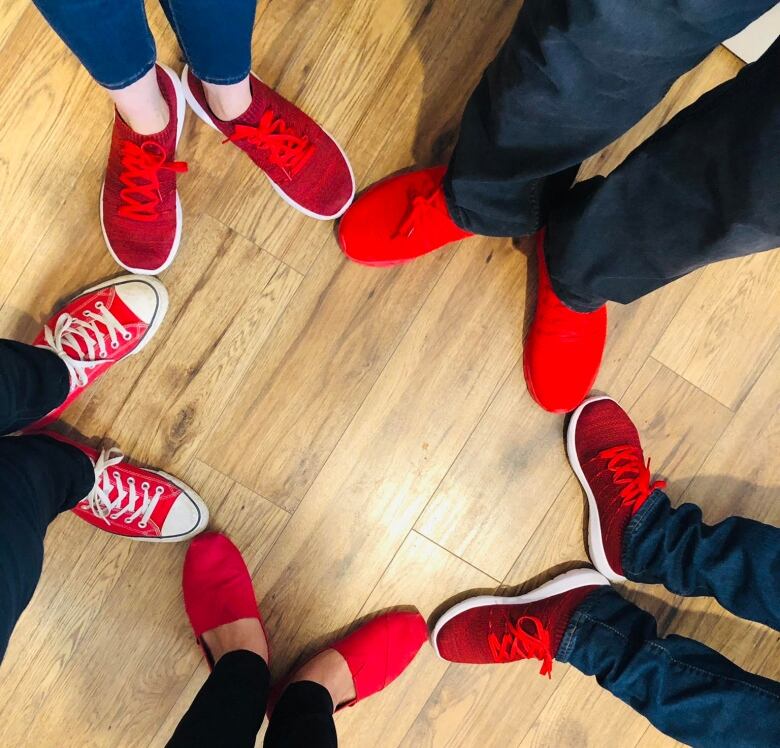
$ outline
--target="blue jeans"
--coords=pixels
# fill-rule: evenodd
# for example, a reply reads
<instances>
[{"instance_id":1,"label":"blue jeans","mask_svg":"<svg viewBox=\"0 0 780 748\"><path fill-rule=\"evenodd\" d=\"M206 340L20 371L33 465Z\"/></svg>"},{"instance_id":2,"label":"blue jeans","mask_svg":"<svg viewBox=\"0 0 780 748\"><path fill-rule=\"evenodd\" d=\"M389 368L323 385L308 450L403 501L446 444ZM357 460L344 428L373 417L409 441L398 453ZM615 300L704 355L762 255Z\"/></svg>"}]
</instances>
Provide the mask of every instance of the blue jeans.
<instances>
[{"instance_id":1,"label":"blue jeans","mask_svg":"<svg viewBox=\"0 0 780 748\"><path fill-rule=\"evenodd\" d=\"M717 652L694 640L674 635L659 637L654 618L620 596L613 588L595 591L574 613L561 642L557 659L570 663L585 674L594 675L599 684L646 717L658 729L677 740L695 746L742 746L753 748L780 744L780 683L745 671ZM666 495L657 490L634 516L626 530L623 555L624 570L629 580L662 584L671 591L686 596L712 595L731 612L780 630L780 529L737 516L712 526L703 524L700 510L689 503L673 510Z\"/></svg>"},{"instance_id":2,"label":"blue jeans","mask_svg":"<svg viewBox=\"0 0 780 748\"><path fill-rule=\"evenodd\" d=\"M124 88L144 76L156 62L156 47L147 22L143 0L33 0L50 25L99 84L109 89ZM159 0L190 66L197 77L209 83L226 84L238 82L249 74L251 62L251 40L257 0Z\"/></svg>"}]
</instances>

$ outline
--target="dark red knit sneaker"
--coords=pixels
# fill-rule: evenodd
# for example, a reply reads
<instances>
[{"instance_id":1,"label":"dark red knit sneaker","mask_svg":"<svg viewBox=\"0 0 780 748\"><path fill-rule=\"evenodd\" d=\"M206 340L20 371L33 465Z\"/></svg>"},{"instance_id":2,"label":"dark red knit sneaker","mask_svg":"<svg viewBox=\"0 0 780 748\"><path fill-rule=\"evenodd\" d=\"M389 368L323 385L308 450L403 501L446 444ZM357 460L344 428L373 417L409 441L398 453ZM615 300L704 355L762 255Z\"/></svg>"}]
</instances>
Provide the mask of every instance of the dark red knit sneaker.
<instances>
[{"instance_id":1,"label":"dark red knit sneaker","mask_svg":"<svg viewBox=\"0 0 780 748\"><path fill-rule=\"evenodd\" d=\"M156 274L168 267L173 260L180 244L182 224L182 211L176 187L176 175L187 170L186 163L174 161L176 149L183 125L185 112L184 95L176 73L159 63L156 67L159 86L171 114L166 129L154 135L141 135L133 131L116 112L105 180L101 191L100 214L104 237L110 253L122 267L139 274Z\"/></svg>"},{"instance_id":2,"label":"dark red knit sneaker","mask_svg":"<svg viewBox=\"0 0 780 748\"><path fill-rule=\"evenodd\" d=\"M454 662L474 664L494 664L534 658L542 662L540 674L551 677L552 663L573 612L594 590L609 583L602 575L592 569L577 569L565 573L527 594L515 597L479 596L462 601L445 612L437 621L431 637L433 647L441 658Z\"/></svg>"},{"instance_id":3,"label":"dark red knit sneaker","mask_svg":"<svg viewBox=\"0 0 780 748\"><path fill-rule=\"evenodd\" d=\"M567 451L570 462L587 495L589 508L589 555L596 568L611 581L624 580L622 562L623 538L626 526L653 491L666 485L664 481L651 482L649 460L645 463L638 432L630 418L614 400L605 395L588 399L579 406L570 419L567 434Z\"/></svg>"},{"instance_id":4,"label":"dark red knit sneaker","mask_svg":"<svg viewBox=\"0 0 780 748\"><path fill-rule=\"evenodd\" d=\"M338 233L340 246L345 255L355 262L371 266L389 266L409 261L472 235L455 224L449 214L442 184L447 167L441 166L404 173L384 179L366 190L347 211L340 222Z\"/></svg>"},{"instance_id":5,"label":"dark red knit sneaker","mask_svg":"<svg viewBox=\"0 0 780 748\"><path fill-rule=\"evenodd\" d=\"M181 79L187 102L195 114L202 120L225 136L223 143L232 142L249 156L264 173L276 191L287 203L308 216L321 220L335 219L345 211L354 198L355 182L351 167L343 151L333 138L310 117L257 78L254 74L250 74L252 102L248 110L235 120L227 121L219 120L209 107L201 81L185 65Z\"/></svg>"},{"instance_id":6,"label":"dark red knit sneaker","mask_svg":"<svg viewBox=\"0 0 780 748\"><path fill-rule=\"evenodd\" d=\"M598 373L606 341L607 320L606 305L590 313L577 312L564 305L553 290L547 269L544 252L544 231L538 234L538 291L535 315L524 345L524 373L529 392L535 401L548 412L568 413L579 405L591 389Z\"/></svg>"}]
</instances>

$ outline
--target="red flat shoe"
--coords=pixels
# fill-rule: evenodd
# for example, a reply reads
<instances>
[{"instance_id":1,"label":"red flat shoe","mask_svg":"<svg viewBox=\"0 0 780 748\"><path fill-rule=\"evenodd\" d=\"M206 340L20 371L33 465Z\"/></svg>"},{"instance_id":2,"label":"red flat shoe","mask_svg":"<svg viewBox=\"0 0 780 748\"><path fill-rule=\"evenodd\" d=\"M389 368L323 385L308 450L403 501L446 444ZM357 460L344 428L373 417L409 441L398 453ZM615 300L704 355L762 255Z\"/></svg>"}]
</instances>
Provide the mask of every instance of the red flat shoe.
<instances>
[{"instance_id":1,"label":"red flat shoe","mask_svg":"<svg viewBox=\"0 0 780 748\"><path fill-rule=\"evenodd\" d=\"M384 179L366 190L347 211L340 222L338 231L339 243L345 255L355 262L371 266L389 266L409 261L472 235L455 224L448 211L442 183L447 167L440 166L405 173Z\"/></svg>"},{"instance_id":2,"label":"red flat shoe","mask_svg":"<svg viewBox=\"0 0 780 748\"><path fill-rule=\"evenodd\" d=\"M202 639L203 633L222 625L243 619L257 619L260 623L268 644L264 623L259 611L250 574L239 550L224 534L209 531L199 536L190 544L184 562L182 583L185 609L198 643L211 669L214 665L213 657Z\"/></svg>"},{"instance_id":3,"label":"red flat shoe","mask_svg":"<svg viewBox=\"0 0 780 748\"><path fill-rule=\"evenodd\" d=\"M524 372L529 394L545 410L556 413L566 413L577 407L588 394L598 374L606 340L607 318L606 305L590 313L577 312L564 305L552 288L544 254L544 230L538 234L537 254L538 258L538 294L535 315L524 346Z\"/></svg>"}]
</instances>

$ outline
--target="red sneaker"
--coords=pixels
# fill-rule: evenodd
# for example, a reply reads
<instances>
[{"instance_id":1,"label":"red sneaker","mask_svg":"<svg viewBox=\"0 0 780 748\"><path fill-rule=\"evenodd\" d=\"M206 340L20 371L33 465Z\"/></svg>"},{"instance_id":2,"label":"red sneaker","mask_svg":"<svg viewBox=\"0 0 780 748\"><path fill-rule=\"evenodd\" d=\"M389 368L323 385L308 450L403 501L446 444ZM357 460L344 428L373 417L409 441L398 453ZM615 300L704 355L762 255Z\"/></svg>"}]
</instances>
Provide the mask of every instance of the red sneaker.
<instances>
[{"instance_id":1,"label":"red sneaker","mask_svg":"<svg viewBox=\"0 0 780 748\"><path fill-rule=\"evenodd\" d=\"M160 327L168 307L168 294L162 283L155 278L127 275L104 282L86 290L67 304L51 317L33 342L36 347L52 350L66 364L70 378L70 390L64 402L41 419L25 428L25 431L39 429L55 420L85 389L126 356L136 354L145 347Z\"/></svg>"},{"instance_id":2,"label":"red sneaker","mask_svg":"<svg viewBox=\"0 0 780 748\"><path fill-rule=\"evenodd\" d=\"M203 633L228 623L249 618L259 620L265 635L265 629L255 596L251 577L240 551L225 535L213 531L202 535L192 542L185 557L182 582L185 608L197 640L210 667L214 665L213 658L202 639Z\"/></svg>"},{"instance_id":3,"label":"red sneaker","mask_svg":"<svg viewBox=\"0 0 780 748\"><path fill-rule=\"evenodd\" d=\"M342 149L314 120L251 74L252 103L247 111L235 120L225 121L218 119L208 105L201 81L185 65L181 78L187 102L195 114L202 120L225 136L223 143L232 142L245 152L265 174L278 194L288 203L306 215L319 220L330 220L339 217L354 199L355 183L351 167Z\"/></svg>"},{"instance_id":4,"label":"red sneaker","mask_svg":"<svg viewBox=\"0 0 780 748\"><path fill-rule=\"evenodd\" d=\"M355 262L372 266L388 266L406 262L472 235L455 224L448 212L442 184L447 167L441 166L406 173L388 178L375 184L363 193L342 218L338 231L339 242L345 255Z\"/></svg>"},{"instance_id":5,"label":"red sneaker","mask_svg":"<svg viewBox=\"0 0 780 748\"><path fill-rule=\"evenodd\" d=\"M173 161L184 121L185 107L183 91L175 73L159 63L156 68L160 90L169 106L170 118L168 126L160 133L145 136L135 133L116 112L105 180L101 191L100 214L104 237L109 251L118 264L132 272L140 274L156 274L168 267L173 260L180 244L182 221L182 211L176 187L176 174L187 171L187 163Z\"/></svg>"},{"instance_id":6,"label":"red sneaker","mask_svg":"<svg viewBox=\"0 0 780 748\"><path fill-rule=\"evenodd\" d=\"M91 492L75 506L72 512L90 524L107 532L136 540L156 542L178 542L191 538L204 530L208 522L209 514L205 503L191 488L164 472L133 466L123 462L124 456L120 450L114 448L100 452L51 432L44 432L45 435L71 445L86 454L94 465L96 482Z\"/></svg>"},{"instance_id":7,"label":"red sneaker","mask_svg":"<svg viewBox=\"0 0 780 748\"><path fill-rule=\"evenodd\" d=\"M589 555L596 568L611 581L624 580L622 563L623 537L627 524L653 491L666 485L664 481L650 482L649 461L645 464L638 432L629 417L614 400L605 395L589 399L579 406L570 419L567 432L567 451L570 462L588 498L589 512Z\"/></svg>"},{"instance_id":8,"label":"red sneaker","mask_svg":"<svg viewBox=\"0 0 780 748\"><path fill-rule=\"evenodd\" d=\"M462 601L445 612L437 622L432 635L432 645L441 658L454 662L476 664L506 663L527 659L536 659L542 662L540 674L551 676L552 664L572 614L588 595L601 586L610 584L602 575L591 569L577 569L561 575L533 591L518 597L481 596Z\"/></svg>"},{"instance_id":9,"label":"red sneaker","mask_svg":"<svg viewBox=\"0 0 780 748\"><path fill-rule=\"evenodd\" d=\"M535 401L547 411L559 413L569 412L579 405L592 387L598 373L606 340L607 316L605 305L590 313L577 312L565 306L555 294L551 285L544 255L544 231L538 235L538 294L535 316L525 342L524 353L524 373L529 392Z\"/></svg>"}]
</instances>

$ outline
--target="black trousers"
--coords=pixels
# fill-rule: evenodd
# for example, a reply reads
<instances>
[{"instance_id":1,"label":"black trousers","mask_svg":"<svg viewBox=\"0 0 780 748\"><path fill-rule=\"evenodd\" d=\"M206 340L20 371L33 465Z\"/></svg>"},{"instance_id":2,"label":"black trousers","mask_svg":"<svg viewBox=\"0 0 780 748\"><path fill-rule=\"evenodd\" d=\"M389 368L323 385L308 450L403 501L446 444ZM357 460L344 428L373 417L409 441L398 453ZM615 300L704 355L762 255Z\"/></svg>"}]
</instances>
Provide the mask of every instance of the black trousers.
<instances>
[{"instance_id":1,"label":"black trousers","mask_svg":"<svg viewBox=\"0 0 780 748\"><path fill-rule=\"evenodd\" d=\"M241 650L226 654L218 662L180 723L168 744L168 748L252 748L263 721L269 692L270 672L264 660L255 653ZM298 682L286 687L273 712L264 741L265 748L335 748L337 744L332 702L329 692L321 685L311 682Z\"/></svg>"},{"instance_id":2,"label":"black trousers","mask_svg":"<svg viewBox=\"0 0 780 748\"><path fill-rule=\"evenodd\" d=\"M780 98L777 94L780 71L780 40L759 60L679 114L639 148L607 178L597 177L570 188L580 163L621 135L657 104L677 78L700 62L713 48L776 4L776 0L653 0L620 3L615 0L526 0L508 39L468 102L445 182L449 211L461 227L483 235L512 236L532 233L547 224L546 256L555 291L570 307L587 312L607 301L629 302L707 263L775 248L780 244Z\"/></svg>"},{"instance_id":3,"label":"black trousers","mask_svg":"<svg viewBox=\"0 0 780 748\"><path fill-rule=\"evenodd\" d=\"M43 543L48 524L60 513L70 509L92 489L95 479L92 463L80 450L42 435L0 438L0 662L4 655L14 626L30 600L40 577L44 550ZM64 401L69 388L69 375L64 363L53 353L16 342L0 340L0 434L8 434L42 417Z\"/></svg>"}]
</instances>

